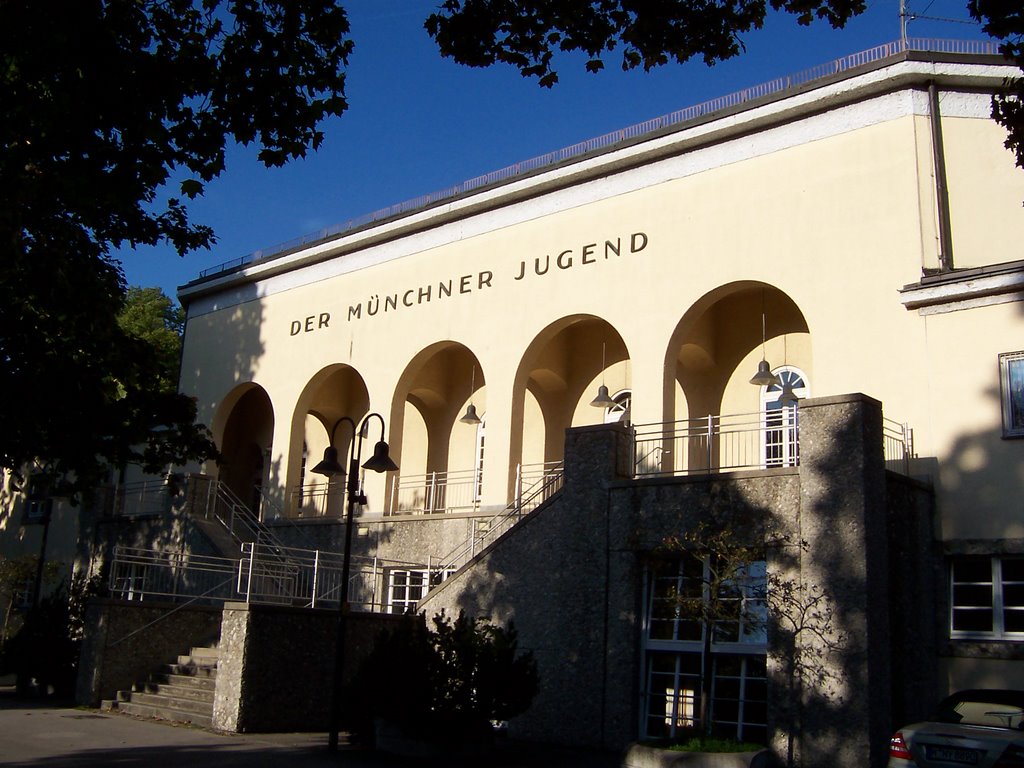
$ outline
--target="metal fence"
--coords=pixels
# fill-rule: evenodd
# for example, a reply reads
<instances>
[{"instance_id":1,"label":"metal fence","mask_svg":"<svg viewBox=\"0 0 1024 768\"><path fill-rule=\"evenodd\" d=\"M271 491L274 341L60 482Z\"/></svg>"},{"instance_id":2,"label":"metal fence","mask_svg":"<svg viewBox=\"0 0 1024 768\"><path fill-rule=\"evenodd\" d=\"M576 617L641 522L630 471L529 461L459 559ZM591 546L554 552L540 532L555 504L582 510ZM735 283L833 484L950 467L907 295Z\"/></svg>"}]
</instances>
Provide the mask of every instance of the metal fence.
<instances>
[{"instance_id":1,"label":"metal fence","mask_svg":"<svg viewBox=\"0 0 1024 768\"><path fill-rule=\"evenodd\" d=\"M434 472L420 475L396 476L392 481L389 510L391 514L428 514L455 511L474 510L479 506L480 474L473 469L465 470Z\"/></svg>"},{"instance_id":2,"label":"metal fence","mask_svg":"<svg viewBox=\"0 0 1024 768\"><path fill-rule=\"evenodd\" d=\"M241 560L182 552L172 552L119 546L115 550L110 572L110 587L113 595L127 600L166 599L216 604L231 601L278 604L306 607L337 607L344 570L343 555L339 553L248 543L242 546ZM429 568L427 563L399 561L354 555L349 562L349 603L355 609L370 611L382 610L386 595L383 589L383 575L386 569L423 570Z\"/></svg>"},{"instance_id":3,"label":"metal fence","mask_svg":"<svg viewBox=\"0 0 1024 768\"><path fill-rule=\"evenodd\" d=\"M883 417L883 446L886 468L891 471L910 476L910 462L914 457L913 430L906 424Z\"/></svg>"},{"instance_id":4,"label":"metal fence","mask_svg":"<svg viewBox=\"0 0 1024 768\"><path fill-rule=\"evenodd\" d=\"M726 109L732 109L757 99L775 95L793 87L801 86L819 79L836 75L858 67L872 65L893 56L913 51L966 55L998 55L998 43L994 41L970 41L916 38L910 38L885 44L707 101L600 136L467 180L459 184L405 201L344 222L220 264L200 272L199 279L220 275L256 263L269 260L295 249L355 231L365 226L413 211L424 209L478 189L500 183L600 151L619 144L634 141Z\"/></svg>"},{"instance_id":5,"label":"metal fence","mask_svg":"<svg viewBox=\"0 0 1024 768\"><path fill-rule=\"evenodd\" d=\"M533 483L517 493L516 499L500 514L488 519L473 519L472 529L467 541L441 558L432 558L430 563L431 571L451 572L459 568L500 537L562 488L564 475L561 462L539 465L547 468L538 475L529 475L536 478Z\"/></svg>"},{"instance_id":6,"label":"metal fence","mask_svg":"<svg viewBox=\"0 0 1024 768\"><path fill-rule=\"evenodd\" d=\"M634 477L682 475L798 466L800 449L799 407L784 407L757 413L730 415L715 415L673 422L635 425L634 460ZM913 454L913 432L908 425L883 417L883 450L887 469L908 475Z\"/></svg>"},{"instance_id":7,"label":"metal fence","mask_svg":"<svg viewBox=\"0 0 1024 768\"><path fill-rule=\"evenodd\" d=\"M799 439L798 408L786 407L774 411L733 415L715 415L666 423L635 425L634 476L676 475L796 466L799 462Z\"/></svg>"}]
</instances>

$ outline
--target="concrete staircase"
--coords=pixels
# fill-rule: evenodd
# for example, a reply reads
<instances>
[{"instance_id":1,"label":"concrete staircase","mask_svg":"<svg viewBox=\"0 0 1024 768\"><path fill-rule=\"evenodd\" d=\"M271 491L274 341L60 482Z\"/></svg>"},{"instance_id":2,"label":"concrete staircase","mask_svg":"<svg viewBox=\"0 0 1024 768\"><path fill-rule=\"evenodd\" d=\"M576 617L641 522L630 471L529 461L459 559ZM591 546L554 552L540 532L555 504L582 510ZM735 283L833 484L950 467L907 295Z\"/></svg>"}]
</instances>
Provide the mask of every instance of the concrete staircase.
<instances>
[{"instance_id":1,"label":"concrete staircase","mask_svg":"<svg viewBox=\"0 0 1024 768\"><path fill-rule=\"evenodd\" d=\"M219 650L215 647L198 648L192 648L190 654L179 656L176 663L165 665L161 671L151 676L149 681L135 684L131 691L119 691L116 700L104 701L101 708L105 710L115 710L133 715L190 724L208 728L212 727L214 694Z\"/></svg>"}]
</instances>

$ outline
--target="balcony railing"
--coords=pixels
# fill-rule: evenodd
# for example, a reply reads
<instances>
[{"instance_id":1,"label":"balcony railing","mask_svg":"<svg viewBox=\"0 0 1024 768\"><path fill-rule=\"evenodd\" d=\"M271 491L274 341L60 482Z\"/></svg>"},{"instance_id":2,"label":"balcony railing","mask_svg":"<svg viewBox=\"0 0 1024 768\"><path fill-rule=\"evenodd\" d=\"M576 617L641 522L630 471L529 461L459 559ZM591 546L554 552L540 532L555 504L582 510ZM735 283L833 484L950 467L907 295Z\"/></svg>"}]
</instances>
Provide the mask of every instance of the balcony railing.
<instances>
[{"instance_id":1,"label":"balcony railing","mask_svg":"<svg viewBox=\"0 0 1024 768\"><path fill-rule=\"evenodd\" d=\"M396 476L392 481L389 510L391 514L429 514L459 511L471 511L477 509L479 502L480 480L479 474L474 470L459 470L434 472L418 475Z\"/></svg>"},{"instance_id":2,"label":"balcony railing","mask_svg":"<svg viewBox=\"0 0 1024 768\"><path fill-rule=\"evenodd\" d=\"M635 425L634 477L680 475L796 466L799 462L799 441L798 408L788 407L766 412L732 415L716 415L659 424Z\"/></svg>"},{"instance_id":3,"label":"balcony railing","mask_svg":"<svg viewBox=\"0 0 1024 768\"><path fill-rule=\"evenodd\" d=\"M800 450L799 407L784 407L763 412L734 415L709 415L701 418L654 424L634 425L635 435L633 467L635 477L683 475L733 471L766 469L798 466ZM883 450L887 469L909 475L910 461L914 455L912 431L906 424L883 418Z\"/></svg>"}]
</instances>

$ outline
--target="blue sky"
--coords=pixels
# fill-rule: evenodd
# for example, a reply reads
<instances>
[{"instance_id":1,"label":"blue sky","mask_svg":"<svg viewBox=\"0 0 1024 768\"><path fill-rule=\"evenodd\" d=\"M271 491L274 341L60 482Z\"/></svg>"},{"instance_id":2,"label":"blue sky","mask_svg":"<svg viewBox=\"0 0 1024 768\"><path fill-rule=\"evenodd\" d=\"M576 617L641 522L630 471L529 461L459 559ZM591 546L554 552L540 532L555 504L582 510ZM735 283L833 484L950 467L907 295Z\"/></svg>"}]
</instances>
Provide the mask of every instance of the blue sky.
<instances>
[{"instance_id":1,"label":"blue sky","mask_svg":"<svg viewBox=\"0 0 1024 768\"><path fill-rule=\"evenodd\" d=\"M119 253L129 285L159 286L169 295L207 268L462 181L657 116L899 38L898 0L869 0L868 11L839 32L822 23L801 28L789 14L771 14L764 28L744 37L747 51L736 59L708 68L700 60L650 71L621 72L614 52L602 74L585 73L582 58L566 57L559 66L560 83L545 90L507 65L473 70L442 59L421 25L438 0L345 0L356 46L347 71L348 112L322 126L327 137L320 150L281 169L266 169L255 160L255 149L237 148L229 153L227 171L189 206L194 221L212 225L219 239L213 249L179 257L169 246ZM919 18L910 22L909 36L972 39L984 37L977 26L967 23L966 0L907 0L914 15L959 21Z\"/></svg>"}]
</instances>

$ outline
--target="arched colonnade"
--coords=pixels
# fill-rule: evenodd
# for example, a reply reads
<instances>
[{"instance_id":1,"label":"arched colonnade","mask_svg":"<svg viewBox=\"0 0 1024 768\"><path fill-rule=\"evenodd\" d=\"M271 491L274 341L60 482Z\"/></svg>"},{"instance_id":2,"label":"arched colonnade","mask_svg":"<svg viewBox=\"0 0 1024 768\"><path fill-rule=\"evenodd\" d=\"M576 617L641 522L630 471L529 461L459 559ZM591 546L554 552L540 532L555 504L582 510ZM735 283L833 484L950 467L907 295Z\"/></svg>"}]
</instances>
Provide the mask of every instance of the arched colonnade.
<instances>
[{"instance_id":1,"label":"arched colonnade","mask_svg":"<svg viewBox=\"0 0 1024 768\"><path fill-rule=\"evenodd\" d=\"M329 479L310 473L332 440L345 465L354 431L338 423L345 416L357 424L373 410L384 418L392 457L401 469L387 477L365 477L370 511L397 515L504 507L515 493L561 461L566 428L624 419L637 423L663 423L771 411L776 388L752 387L748 381L764 355L806 394L813 373L810 332L802 312L787 294L764 282L735 282L707 293L684 312L672 330L649 329L643 338L625 338L604 319L591 315L568 315L551 322L523 348L502 350L514 364L500 375L488 370L470 348L454 340L440 340L414 352L404 364L393 392L371 392L356 366L339 363L326 365L305 384L295 402L275 402L256 381L235 386L220 403L212 427L223 456L219 477L243 500L291 517L334 517L342 514L344 478ZM364 459L380 436L380 421L372 419L364 438ZM602 408L590 404L605 389L610 401ZM665 454L658 461L683 461ZM478 415L478 422L466 417L468 410Z\"/></svg>"}]
</instances>

